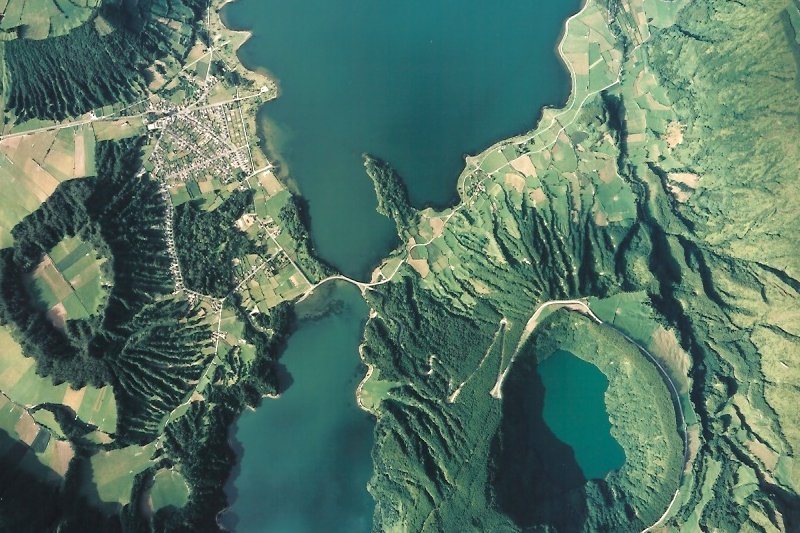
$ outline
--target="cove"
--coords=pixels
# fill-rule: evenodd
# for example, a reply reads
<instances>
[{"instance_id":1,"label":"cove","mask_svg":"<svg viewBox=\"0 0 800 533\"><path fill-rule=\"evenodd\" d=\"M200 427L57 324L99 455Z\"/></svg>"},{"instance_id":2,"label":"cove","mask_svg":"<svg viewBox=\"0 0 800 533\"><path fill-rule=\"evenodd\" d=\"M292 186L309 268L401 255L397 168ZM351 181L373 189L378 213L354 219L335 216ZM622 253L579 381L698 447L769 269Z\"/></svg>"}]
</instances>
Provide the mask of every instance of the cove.
<instances>
[{"instance_id":1,"label":"cove","mask_svg":"<svg viewBox=\"0 0 800 533\"><path fill-rule=\"evenodd\" d=\"M371 531L374 503L366 487L372 472L371 450L373 443L374 419L356 405L355 390L365 371L357 353L368 309L356 288L348 285L333 287L329 297L334 309L320 318L304 320L289 340L281 362L285 365L292 382L278 400L265 399L257 410L245 412L234 427L232 439L240 451L240 464L225 488L232 506L222 517L221 523L228 529L242 533L278 532L285 533L339 532L354 533Z\"/></svg>"},{"instance_id":2,"label":"cove","mask_svg":"<svg viewBox=\"0 0 800 533\"><path fill-rule=\"evenodd\" d=\"M452 204L456 180L463 167L463 154L479 152L500 139L532 129L544 105L560 105L569 94L569 76L554 51L565 19L579 10L579 0L509 0L501 4L487 0L297 0L239 0L224 7L223 18L230 27L253 31L253 37L238 51L245 66L268 70L279 82L282 96L264 106L259 116L261 135L272 158L280 161L284 175L296 182L303 197L308 200L312 234L318 254L348 276L363 278L398 243L393 223L375 212L377 203L371 183L363 169L361 154L368 153L388 161L404 178L415 206Z\"/></svg>"},{"instance_id":3,"label":"cove","mask_svg":"<svg viewBox=\"0 0 800 533\"><path fill-rule=\"evenodd\" d=\"M539 364L537 370L544 388L544 397L542 415L545 422L559 440L572 447L576 461L586 479L602 479L608 472L621 468L626 458L623 449L610 433L610 424L605 404L604 395L609 383L604 374L594 365L566 351L558 350Z\"/></svg>"}]
</instances>

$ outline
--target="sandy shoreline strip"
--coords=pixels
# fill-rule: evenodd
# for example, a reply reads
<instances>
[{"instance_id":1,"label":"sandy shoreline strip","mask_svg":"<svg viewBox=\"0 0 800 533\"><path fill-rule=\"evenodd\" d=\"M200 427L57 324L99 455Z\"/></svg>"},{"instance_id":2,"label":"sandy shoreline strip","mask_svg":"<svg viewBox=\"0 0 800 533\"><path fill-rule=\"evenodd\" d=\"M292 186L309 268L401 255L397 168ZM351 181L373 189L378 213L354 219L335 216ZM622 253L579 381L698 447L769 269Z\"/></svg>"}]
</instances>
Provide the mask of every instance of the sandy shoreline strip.
<instances>
[{"instance_id":1,"label":"sandy shoreline strip","mask_svg":"<svg viewBox=\"0 0 800 533\"><path fill-rule=\"evenodd\" d=\"M375 367L372 363L368 363L365 359L364 354L364 349L366 346L366 341L362 339L362 343L358 347L359 356L363 364L367 366L367 371L364 378L360 382L355 391L356 402L361 409L371 414L377 418L379 415L377 411L370 409L363 404L362 396L363 388L370 378L372 377ZM366 322L364 328L365 332L370 321L377 316L376 310L371 308Z\"/></svg>"}]
</instances>

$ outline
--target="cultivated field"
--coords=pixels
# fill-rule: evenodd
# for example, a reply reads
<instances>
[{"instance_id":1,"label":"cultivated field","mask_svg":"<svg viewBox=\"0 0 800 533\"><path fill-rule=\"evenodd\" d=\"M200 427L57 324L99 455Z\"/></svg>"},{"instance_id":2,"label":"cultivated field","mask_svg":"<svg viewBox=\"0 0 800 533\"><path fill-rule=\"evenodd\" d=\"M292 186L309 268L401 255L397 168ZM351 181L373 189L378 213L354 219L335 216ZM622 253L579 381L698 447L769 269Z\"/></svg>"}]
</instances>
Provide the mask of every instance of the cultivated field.
<instances>
[{"instance_id":1,"label":"cultivated field","mask_svg":"<svg viewBox=\"0 0 800 533\"><path fill-rule=\"evenodd\" d=\"M92 128L88 126L81 126L8 138L0 141L0 189L3 193L0 197L0 248L12 245L11 229L23 218L38 208L53 192L60 183L70 179L88 176L95 174L95 137Z\"/></svg>"},{"instance_id":2,"label":"cultivated field","mask_svg":"<svg viewBox=\"0 0 800 533\"><path fill-rule=\"evenodd\" d=\"M146 446L134 446L108 451L102 451L92 456L83 473L85 477L82 492L92 501L99 504L115 504L124 505L130 502L131 491L133 478L152 464L156 444L152 443Z\"/></svg>"},{"instance_id":3,"label":"cultivated field","mask_svg":"<svg viewBox=\"0 0 800 533\"><path fill-rule=\"evenodd\" d=\"M101 266L104 261L90 245L84 242L78 237L71 237L63 240L46 255L31 275L32 290L46 310L51 321L58 327L63 328L67 320L86 318L97 313L106 295L105 281Z\"/></svg>"},{"instance_id":4,"label":"cultivated field","mask_svg":"<svg viewBox=\"0 0 800 533\"><path fill-rule=\"evenodd\" d=\"M99 4L99 0L0 0L0 40L8 40L17 38L34 39L43 39L65 34L89 19Z\"/></svg>"},{"instance_id":5,"label":"cultivated field","mask_svg":"<svg viewBox=\"0 0 800 533\"><path fill-rule=\"evenodd\" d=\"M60 482L66 473L70 461L74 455L74 451L67 441L58 439L57 433L38 423L26 410L10 401L4 396L0 395L0 434L4 432L25 447L23 448L0 439L0 458L4 464L23 469L34 475L41 476L44 481Z\"/></svg>"},{"instance_id":6,"label":"cultivated field","mask_svg":"<svg viewBox=\"0 0 800 533\"><path fill-rule=\"evenodd\" d=\"M115 398L110 385L99 389L94 387L87 386L78 390L74 390L66 384L54 385L50 379L36 375L34 359L23 356L20 346L13 338L8 328L0 325L0 390L4 396L16 403L30 408L45 403L59 404L71 408L83 422L97 427L99 431L106 433L116 432L117 412Z\"/></svg>"}]
</instances>

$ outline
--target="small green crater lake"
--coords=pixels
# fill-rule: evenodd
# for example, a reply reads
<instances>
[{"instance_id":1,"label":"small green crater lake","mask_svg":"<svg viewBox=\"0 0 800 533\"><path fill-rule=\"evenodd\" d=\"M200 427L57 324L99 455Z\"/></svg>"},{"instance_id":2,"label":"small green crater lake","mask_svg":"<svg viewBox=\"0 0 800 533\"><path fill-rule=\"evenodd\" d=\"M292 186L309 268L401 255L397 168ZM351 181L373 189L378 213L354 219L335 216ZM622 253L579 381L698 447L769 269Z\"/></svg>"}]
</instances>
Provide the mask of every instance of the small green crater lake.
<instances>
[{"instance_id":1,"label":"small green crater lake","mask_svg":"<svg viewBox=\"0 0 800 533\"><path fill-rule=\"evenodd\" d=\"M620 468L624 464L625 456L623 449L610 433L610 424L604 398L609 382L599 368L567 351L558 350L539 364L537 370L544 388L543 417L544 421L557 438L572 448L577 462L586 479L601 479L609 472Z\"/></svg>"}]
</instances>

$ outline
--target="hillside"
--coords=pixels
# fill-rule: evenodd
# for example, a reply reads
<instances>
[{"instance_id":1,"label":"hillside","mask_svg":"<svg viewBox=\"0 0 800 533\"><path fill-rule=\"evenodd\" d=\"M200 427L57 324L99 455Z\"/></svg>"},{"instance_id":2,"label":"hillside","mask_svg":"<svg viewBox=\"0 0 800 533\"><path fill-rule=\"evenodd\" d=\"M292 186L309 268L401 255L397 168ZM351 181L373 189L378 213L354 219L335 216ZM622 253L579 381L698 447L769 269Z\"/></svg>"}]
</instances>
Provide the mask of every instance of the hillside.
<instances>
[{"instance_id":1,"label":"hillside","mask_svg":"<svg viewBox=\"0 0 800 533\"><path fill-rule=\"evenodd\" d=\"M592 0L569 23L559 50L572 76L573 92L567 107L546 110L536 130L502 142L469 159L459 182L460 204L444 211L424 210L409 230L407 213L397 222L410 237L388 266L405 261L396 276L366 293L373 312L365 333L364 359L385 381L394 383L377 408L376 472L369 487L378 504L376 530L517 530L548 525L565 530L641 530L654 525L723 530L791 531L800 527L797 418L798 316L794 308L800 286L796 248L798 151L794 140L798 124L798 5L786 0L751 3L714 1ZM626 467L611 476L560 490L548 477L547 458L524 464L524 451L513 451L522 430L512 402L530 401L515 388L532 364L558 349L587 354L632 350L640 370L627 376L625 401L614 399L615 372L596 362L611 383L606 399L613 430L627 457ZM566 300L574 302L559 310L538 314L544 303ZM643 438L652 420L672 420L649 438ZM664 369L660 384L647 384L656 362ZM591 312L605 326L599 329L583 316Z\"/></svg>"}]
</instances>

